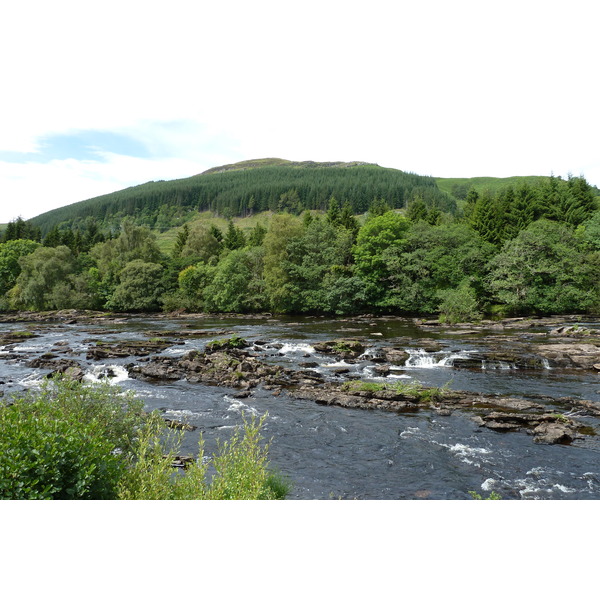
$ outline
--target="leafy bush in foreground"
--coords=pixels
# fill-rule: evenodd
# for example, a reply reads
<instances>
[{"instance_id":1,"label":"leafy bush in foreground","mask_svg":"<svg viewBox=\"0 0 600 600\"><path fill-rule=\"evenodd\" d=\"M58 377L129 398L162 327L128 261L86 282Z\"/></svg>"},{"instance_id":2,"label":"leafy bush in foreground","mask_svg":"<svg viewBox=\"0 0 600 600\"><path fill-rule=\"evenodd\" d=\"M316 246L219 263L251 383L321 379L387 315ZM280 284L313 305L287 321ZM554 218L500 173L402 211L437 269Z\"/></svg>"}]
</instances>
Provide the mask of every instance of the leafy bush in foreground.
<instances>
[{"instance_id":1,"label":"leafy bush in foreground","mask_svg":"<svg viewBox=\"0 0 600 600\"><path fill-rule=\"evenodd\" d=\"M276 499L285 497L290 488L285 481L268 470L268 446L262 446L260 431L265 420L245 422L243 430L237 430L229 441L220 444L217 454L211 459L205 457L201 438L199 457L184 472L173 469L172 464L182 440L183 432L172 433L157 413L144 414L142 401L108 384L85 385L66 378L60 378L44 383L40 390L15 399L13 403L0 405L0 499ZM209 468L215 472L209 478Z\"/></svg>"},{"instance_id":2,"label":"leafy bush in foreground","mask_svg":"<svg viewBox=\"0 0 600 600\"><path fill-rule=\"evenodd\" d=\"M118 402L110 390L87 388L65 380L54 388L47 384L37 396L33 394L15 400L14 404L0 408L0 497L4 499L111 499L117 496L119 483L126 465L116 450L133 444L132 418L138 406L128 400Z\"/></svg>"}]
</instances>

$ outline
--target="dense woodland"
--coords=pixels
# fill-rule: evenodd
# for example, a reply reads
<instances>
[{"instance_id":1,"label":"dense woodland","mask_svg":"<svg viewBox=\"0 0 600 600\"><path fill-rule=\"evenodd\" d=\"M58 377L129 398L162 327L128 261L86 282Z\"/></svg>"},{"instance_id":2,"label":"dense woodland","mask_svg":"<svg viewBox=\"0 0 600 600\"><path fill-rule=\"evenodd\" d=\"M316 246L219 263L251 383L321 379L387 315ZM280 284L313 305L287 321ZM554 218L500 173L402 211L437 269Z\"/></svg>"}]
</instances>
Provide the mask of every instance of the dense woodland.
<instances>
[{"instance_id":1,"label":"dense woodland","mask_svg":"<svg viewBox=\"0 0 600 600\"><path fill-rule=\"evenodd\" d=\"M441 191L433 178L362 163L293 163L276 159L240 163L187 178L170 181L151 182L47 212L31 220L31 224L40 228L44 235L52 228L67 223L77 229L83 230L91 217L103 229L118 233L122 218L130 217L138 224L142 224L159 231L182 224L197 212L210 211L228 217L244 216L265 211L299 213L305 210L327 210L330 198L334 196L342 203L348 201L354 213L365 213L374 198L384 198L392 208L403 208L416 198L421 198L430 206L452 213L456 211L456 201L451 195ZM253 168L256 162L261 163L259 168Z\"/></svg>"},{"instance_id":2,"label":"dense woodland","mask_svg":"<svg viewBox=\"0 0 600 600\"><path fill-rule=\"evenodd\" d=\"M583 177L547 177L494 189L464 189L454 195L440 191L433 179L369 165L321 167L285 164L210 173L177 182L169 189L165 182L147 184L112 195L112 204L106 197L60 209L26 222L19 219L8 224L0 244L0 310L97 309L119 311L173 311L306 313L342 315L366 312L440 316L447 321L477 320L485 315L596 313L600 310L600 217L598 193ZM271 210L269 221L243 230L232 217ZM177 226L177 240L170 253L160 252L156 232ZM206 209L229 218L224 229L193 217Z\"/></svg>"}]
</instances>

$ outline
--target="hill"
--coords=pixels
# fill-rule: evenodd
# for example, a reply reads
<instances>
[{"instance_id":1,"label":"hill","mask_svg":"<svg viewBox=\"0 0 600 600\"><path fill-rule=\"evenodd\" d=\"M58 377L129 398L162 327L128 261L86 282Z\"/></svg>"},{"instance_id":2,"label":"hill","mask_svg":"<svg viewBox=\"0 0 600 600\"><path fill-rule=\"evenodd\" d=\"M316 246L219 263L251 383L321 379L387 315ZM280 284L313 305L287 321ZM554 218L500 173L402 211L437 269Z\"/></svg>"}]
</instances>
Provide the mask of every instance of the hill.
<instances>
[{"instance_id":1,"label":"hill","mask_svg":"<svg viewBox=\"0 0 600 600\"><path fill-rule=\"evenodd\" d=\"M422 198L428 206L434 206L443 211L452 212L456 211L456 203L453 197L440 189L433 178L361 162L295 162L274 158L247 161L213 168L192 177L168 181L154 181L76 203L44 213L30 220L32 224L41 228L43 234L61 224L75 226L92 216L105 227L116 228L124 217L131 216L139 223L161 230L183 224L193 213L209 211L224 217L245 216L260 212L286 210L297 213L303 210L325 210L332 196L342 205L347 200L355 213L365 212L374 199L383 198L394 208L404 208L415 198Z\"/></svg>"}]
</instances>

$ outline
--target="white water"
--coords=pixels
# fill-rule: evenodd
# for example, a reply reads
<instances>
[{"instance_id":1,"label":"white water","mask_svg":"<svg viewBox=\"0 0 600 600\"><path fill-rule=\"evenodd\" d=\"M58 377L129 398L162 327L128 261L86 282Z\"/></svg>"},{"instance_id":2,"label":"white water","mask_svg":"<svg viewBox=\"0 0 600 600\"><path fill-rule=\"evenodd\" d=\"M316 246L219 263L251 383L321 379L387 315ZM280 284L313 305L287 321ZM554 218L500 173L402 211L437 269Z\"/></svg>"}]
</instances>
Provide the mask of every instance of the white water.
<instances>
[{"instance_id":1,"label":"white water","mask_svg":"<svg viewBox=\"0 0 600 600\"><path fill-rule=\"evenodd\" d=\"M305 343L284 343L282 347L279 351L279 354L297 353L312 354L316 352L315 348L309 344Z\"/></svg>"},{"instance_id":2,"label":"white water","mask_svg":"<svg viewBox=\"0 0 600 600\"><path fill-rule=\"evenodd\" d=\"M232 397L228 395L225 395L224 398L230 405L227 409L228 412L242 413L246 414L250 414L254 416L259 416L259 412L255 408L248 405L242 402L238 399Z\"/></svg>"},{"instance_id":3,"label":"white water","mask_svg":"<svg viewBox=\"0 0 600 600\"><path fill-rule=\"evenodd\" d=\"M460 358L470 358L473 351L450 352L446 351L438 352L428 352L423 349L413 350L415 349L406 349L406 352L410 355L405 364L406 367L423 368L452 367L455 359Z\"/></svg>"},{"instance_id":4,"label":"white water","mask_svg":"<svg viewBox=\"0 0 600 600\"><path fill-rule=\"evenodd\" d=\"M86 381L96 383L102 381L108 381L111 385L116 385L129 379L129 375L127 369L120 365L109 365L102 364L93 366L85 375L83 379Z\"/></svg>"}]
</instances>

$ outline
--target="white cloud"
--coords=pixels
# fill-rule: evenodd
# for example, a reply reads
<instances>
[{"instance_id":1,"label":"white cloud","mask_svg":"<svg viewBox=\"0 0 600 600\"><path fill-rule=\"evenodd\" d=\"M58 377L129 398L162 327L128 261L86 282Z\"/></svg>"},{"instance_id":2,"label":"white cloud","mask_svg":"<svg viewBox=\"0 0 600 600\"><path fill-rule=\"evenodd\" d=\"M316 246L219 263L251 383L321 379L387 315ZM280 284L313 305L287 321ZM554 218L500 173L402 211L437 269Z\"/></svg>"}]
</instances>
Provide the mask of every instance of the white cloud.
<instances>
[{"instance_id":1,"label":"white cloud","mask_svg":"<svg viewBox=\"0 0 600 600\"><path fill-rule=\"evenodd\" d=\"M508 0L503 3L377 0L369 2L314 0L294 4L271 1L211 3L175 0L167 5L153 1L57 2L12 2L4 13L0 52L11 59L4 62L0 150L31 152L46 135L92 129L126 133L145 143L157 159L133 161L113 156L106 165L61 160L45 165L1 163L0 168L0 222L13 218L15 209L30 217L52 207L149 180L188 176L210 167L238 160L270 156L300 160L364 160L417 173L445 176L584 173L590 182L600 186L600 164L595 141L600 133L592 87L596 64L594 4L585 0L557 1Z\"/></svg>"},{"instance_id":2,"label":"white cloud","mask_svg":"<svg viewBox=\"0 0 600 600\"><path fill-rule=\"evenodd\" d=\"M20 216L25 219L31 218L49 210L152 180L171 179L187 176L209 168L211 165L200 165L194 161L174 158L158 160L152 160L105 154L103 162L67 160L56 160L43 164L38 163L16 164L0 163L0 177L3 183L2 188L3 202L0 215L0 222L6 222Z\"/></svg>"}]
</instances>

